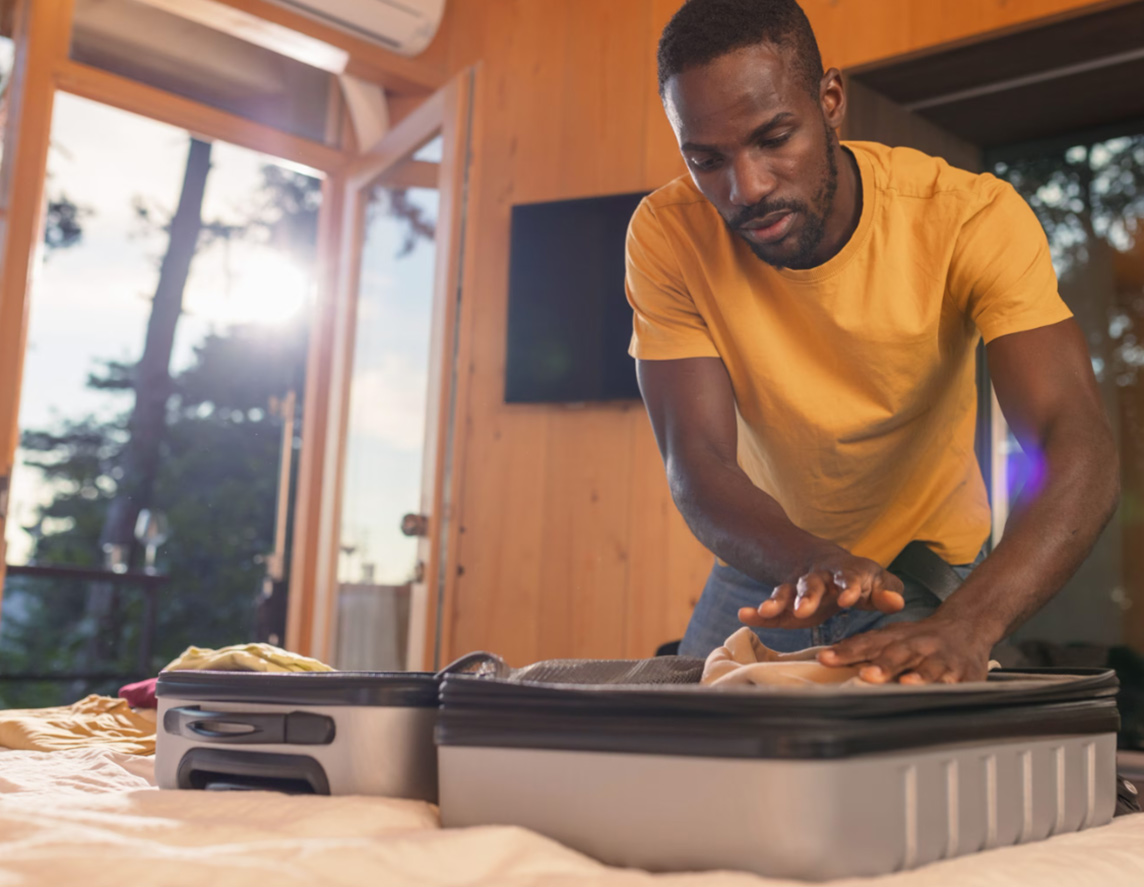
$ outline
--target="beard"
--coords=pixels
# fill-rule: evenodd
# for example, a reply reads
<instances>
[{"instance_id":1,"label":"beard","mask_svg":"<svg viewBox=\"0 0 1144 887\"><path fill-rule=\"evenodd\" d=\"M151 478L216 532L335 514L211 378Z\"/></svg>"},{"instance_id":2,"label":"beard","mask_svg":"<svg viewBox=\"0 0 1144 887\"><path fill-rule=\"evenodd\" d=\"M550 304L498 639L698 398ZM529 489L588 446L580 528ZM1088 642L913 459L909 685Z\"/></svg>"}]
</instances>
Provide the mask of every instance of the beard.
<instances>
[{"instance_id":1,"label":"beard","mask_svg":"<svg viewBox=\"0 0 1144 887\"><path fill-rule=\"evenodd\" d=\"M833 208L838 185L838 167L834 149L837 137L833 130L827 129L825 166L812 205L796 200L765 200L738 213L734 219L724 219L729 228L746 242L757 258L778 269L805 270L817 266L815 255L825 236L826 222ZM775 244L756 244L742 234L741 227L755 219L762 218L777 211L788 211L800 214L804 222L792 252L783 256L774 255Z\"/></svg>"}]
</instances>

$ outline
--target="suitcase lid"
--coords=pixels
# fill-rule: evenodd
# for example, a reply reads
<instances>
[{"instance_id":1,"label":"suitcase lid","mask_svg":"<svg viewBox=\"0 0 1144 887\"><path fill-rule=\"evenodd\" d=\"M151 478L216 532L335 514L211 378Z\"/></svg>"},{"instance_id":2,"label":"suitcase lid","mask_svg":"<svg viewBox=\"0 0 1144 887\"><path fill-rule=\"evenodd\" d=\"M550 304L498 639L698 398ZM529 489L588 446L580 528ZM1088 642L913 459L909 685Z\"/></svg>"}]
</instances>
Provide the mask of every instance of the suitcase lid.
<instances>
[{"instance_id":1,"label":"suitcase lid","mask_svg":"<svg viewBox=\"0 0 1144 887\"><path fill-rule=\"evenodd\" d=\"M555 685L447 674L442 685L437 735L438 744L749 758L833 758L922 746L1034 736L1109 733L1120 728L1115 696L1119 685L1114 671L1103 669L1032 669L995 671L984 683L919 687L890 685L856 688L816 685L806 688L777 687L631 686Z\"/></svg>"},{"instance_id":2,"label":"suitcase lid","mask_svg":"<svg viewBox=\"0 0 1144 887\"><path fill-rule=\"evenodd\" d=\"M161 672L156 685L157 698L176 697L180 700L330 706L380 706L437 707L439 679L433 673L363 672L235 672L195 670Z\"/></svg>"}]
</instances>

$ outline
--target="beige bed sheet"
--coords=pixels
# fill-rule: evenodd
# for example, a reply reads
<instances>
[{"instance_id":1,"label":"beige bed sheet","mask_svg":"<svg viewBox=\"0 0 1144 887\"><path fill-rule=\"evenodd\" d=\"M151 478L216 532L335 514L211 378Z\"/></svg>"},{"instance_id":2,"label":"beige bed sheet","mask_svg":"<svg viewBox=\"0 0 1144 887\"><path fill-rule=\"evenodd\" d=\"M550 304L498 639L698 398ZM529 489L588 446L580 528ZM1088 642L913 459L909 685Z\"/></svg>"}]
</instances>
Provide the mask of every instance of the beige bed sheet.
<instances>
[{"instance_id":1,"label":"beige bed sheet","mask_svg":"<svg viewBox=\"0 0 1144 887\"><path fill-rule=\"evenodd\" d=\"M99 749L52 752L0 751L0 887L79 885L86 887L204 887L291 887L305 885L353 885L357 887L633 887L785 887L802 884L735 873L657 875L609 868L525 829L502 827L441 830L435 808L423 803L360 797L294 797L268 793L167 792L153 788L153 760ZM832 882L837 887L1051 887L1141 887L1144 883L1144 815L1123 818L1106 827L1022 847L1004 848L890 877Z\"/></svg>"}]
</instances>

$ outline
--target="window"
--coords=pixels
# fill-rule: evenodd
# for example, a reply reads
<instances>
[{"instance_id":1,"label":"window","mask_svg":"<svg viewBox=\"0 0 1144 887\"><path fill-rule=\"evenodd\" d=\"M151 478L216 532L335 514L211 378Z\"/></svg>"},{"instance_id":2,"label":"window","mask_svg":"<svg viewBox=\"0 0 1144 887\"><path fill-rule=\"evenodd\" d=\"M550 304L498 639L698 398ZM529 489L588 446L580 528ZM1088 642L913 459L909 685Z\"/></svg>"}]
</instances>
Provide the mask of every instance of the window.
<instances>
[{"instance_id":1,"label":"window","mask_svg":"<svg viewBox=\"0 0 1144 887\"><path fill-rule=\"evenodd\" d=\"M114 693L124 682L152 674L191 644L216 647L249 640L254 636L255 606L275 543L275 519L289 504L279 485L279 463L299 446L300 423L289 424L284 403L300 415L321 181L249 150L219 141L208 144L183 130L67 94L55 99L47 178L48 212L44 258L34 278L21 402L21 444L13 477L0 640L0 707L58 704L94 692ZM160 373L138 373L143 353L159 354ZM154 397L161 403L145 420L137 404ZM170 223L177 206L195 221L189 226ZM186 276L170 271L178 252L189 265ZM136 521L141 506L152 520Z\"/></svg>"}]
</instances>

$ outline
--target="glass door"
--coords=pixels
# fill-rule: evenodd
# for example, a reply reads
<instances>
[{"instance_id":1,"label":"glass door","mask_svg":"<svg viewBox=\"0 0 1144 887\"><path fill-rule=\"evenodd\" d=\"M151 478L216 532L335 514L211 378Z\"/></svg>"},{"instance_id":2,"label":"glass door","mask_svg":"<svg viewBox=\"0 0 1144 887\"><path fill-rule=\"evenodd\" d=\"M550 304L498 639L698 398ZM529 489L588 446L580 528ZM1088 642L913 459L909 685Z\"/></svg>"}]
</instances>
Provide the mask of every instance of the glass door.
<instances>
[{"instance_id":1,"label":"glass door","mask_svg":"<svg viewBox=\"0 0 1144 887\"><path fill-rule=\"evenodd\" d=\"M346 432L337 574L339 605L337 663L342 669L403 670L408 657L408 628L412 591L425 572L421 541L426 530L421 493L424 458L434 266L440 200L434 170L422 183L411 186L376 183L365 190L365 215L359 273L348 427Z\"/></svg>"},{"instance_id":2,"label":"glass door","mask_svg":"<svg viewBox=\"0 0 1144 887\"><path fill-rule=\"evenodd\" d=\"M400 123L347 175L343 255L340 264L341 303L329 427L336 436L326 479L333 489L323 514L323 539L311 649L340 668L360 670L417 670L436 667L441 598L447 593L450 486L447 467L451 459L461 244L469 134L471 73L464 72Z\"/></svg>"}]
</instances>

